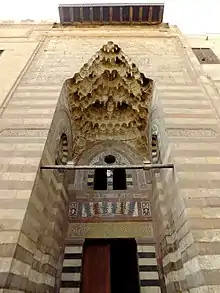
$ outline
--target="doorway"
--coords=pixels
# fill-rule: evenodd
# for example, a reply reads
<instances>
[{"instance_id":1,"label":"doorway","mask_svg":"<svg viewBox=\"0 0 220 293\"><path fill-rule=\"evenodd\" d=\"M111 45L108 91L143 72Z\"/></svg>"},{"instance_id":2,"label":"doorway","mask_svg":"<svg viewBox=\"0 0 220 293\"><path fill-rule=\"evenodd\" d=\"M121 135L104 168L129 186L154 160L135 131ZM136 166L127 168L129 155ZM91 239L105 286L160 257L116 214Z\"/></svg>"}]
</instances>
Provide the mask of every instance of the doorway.
<instances>
[{"instance_id":1,"label":"doorway","mask_svg":"<svg viewBox=\"0 0 220 293\"><path fill-rule=\"evenodd\" d=\"M137 255L137 247L135 239L87 239L84 244L83 255L82 293L139 293L139 279Z\"/></svg>"}]
</instances>

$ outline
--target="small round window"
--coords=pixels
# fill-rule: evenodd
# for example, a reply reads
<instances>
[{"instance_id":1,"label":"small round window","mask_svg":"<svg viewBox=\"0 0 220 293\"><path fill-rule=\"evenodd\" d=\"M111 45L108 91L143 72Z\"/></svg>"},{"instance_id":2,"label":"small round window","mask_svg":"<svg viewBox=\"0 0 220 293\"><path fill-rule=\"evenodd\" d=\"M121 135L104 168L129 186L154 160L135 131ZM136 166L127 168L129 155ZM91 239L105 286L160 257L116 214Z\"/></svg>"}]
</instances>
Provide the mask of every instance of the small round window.
<instances>
[{"instance_id":1,"label":"small round window","mask_svg":"<svg viewBox=\"0 0 220 293\"><path fill-rule=\"evenodd\" d=\"M115 163L116 159L115 156L111 155L106 155L108 156L105 156L104 160L107 164L111 164Z\"/></svg>"}]
</instances>

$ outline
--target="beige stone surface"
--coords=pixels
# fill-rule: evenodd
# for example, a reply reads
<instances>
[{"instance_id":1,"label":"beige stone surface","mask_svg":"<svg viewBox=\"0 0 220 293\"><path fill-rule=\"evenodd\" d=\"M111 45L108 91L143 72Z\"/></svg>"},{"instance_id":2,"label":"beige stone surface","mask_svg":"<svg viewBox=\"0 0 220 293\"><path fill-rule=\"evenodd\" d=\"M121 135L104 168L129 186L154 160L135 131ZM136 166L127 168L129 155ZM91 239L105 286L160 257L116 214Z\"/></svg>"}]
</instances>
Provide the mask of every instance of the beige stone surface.
<instances>
[{"instance_id":1,"label":"beige stone surface","mask_svg":"<svg viewBox=\"0 0 220 293\"><path fill-rule=\"evenodd\" d=\"M81 288L61 288L60 291L60 293L79 293L80 289Z\"/></svg>"},{"instance_id":2,"label":"beige stone surface","mask_svg":"<svg viewBox=\"0 0 220 293\"><path fill-rule=\"evenodd\" d=\"M151 238L153 237L152 224L143 222L120 222L110 223L70 223L69 225L67 238L72 240L76 238L119 238L117 237L126 238L147 238L145 237Z\"/></svg>"},{"instance_id":3,"label":"beige stone surface","mask_svg":"<svg viewBox=\"0 0 220 293\"><path fill-rule=\"evenodd\" d=\"M65 251L66 255L68 253L82 253L82 246L67 246L65 247Z\"/></svg>"},{"instance_id":4,"label":"beige stone surface","mask_svg":"<svg viewBox=\"0 0 220 293\"><path fill-rule=\"evenodd\" d=\"M160 287L151 287L145 286L147 287L141 287L140 291L142 292L140 293L161 293L161 291Z\"/></svg>"},{"instance_id":5,"label":"beige stone surface","mask_svg":"<svg viewBox=\"0 0 220 293\"><path fill-rule=\"evenodd\" d=\"M208 35L208 40L206 40L206 36L204 35L192 36L188 36L186 37L187 41L191 47L200 48L211 48L218 58L220 58L220 40L219 35L215 34L211 35ZM217 64L205 64L203 65L202 66L203 70L213 79L219 90L220 88L220 82L219 65Z\"/></svg>"},{"instance_id":6,"label":"beige stone surface","mask_svg":"<svg viewBox=\"0 0 220 293\"><path fill-rule=\"evenodd\" d=\"M137 245L137 251L140 252L155 252L155 246L151 245L153 246L149 245Z\"/></svg>"},{"instance_id":7,"label":"beige stone surface","mask_svg":"<svg viewBox=\"0 0 220 293\"><path fill-rule=\"evenodd\" d=\"M0 72L0 79L1 83L0 90L0 107L3 107L5 102L7 101L7 97L9 96L13 86L15 86L17 81L19 81L19 77L21 77L23 69L28 66L28 62L37 47L38 43L37 41L33 42L29 42L25 40L19 42L19 39L15 39L11 42L4 40L3 42L1 41L2 35L0 31L0 49L4 51L0 57L0 63L1 67ZM7 34L7 30L5 30L5 34Z\"/></svg>"},{"instance_id":8,"label":"beige stone surface","mask_svg":"<svg viewBox=\"0 0 220 293\"><path fill-rule=\"evenodd\" d=\"M20 27L15 25L9 26L6 25L5 27L3 26L0 27L0 37L3 38L26 38L32 30L31 26L28 26L24 27L20 26Z\"/></svg>"},{"instance_id":9,"label":"beige stone surface","mask_svg":"<svg viewBox=\"0 0 220 293\"><path fill-rule=\"evenodd\" d=\"M14 246L1 257L1 274L5 277L5 273L13 272L20 281L13 283L13 290L26 291L22 284L26 284L34 292L45 292L54 287L54 274L60 272L61 258L64 251L64 243L67 224L68 194L62 176L50 171L38 171L39 162L51 164L55 162L59 140L63 132L72 137L64 90L59 98L63 83L68 78L72 77L94 53L110 40L118 44L144 74L155 81L155 94L152 106L152 129L158 132L161 161L175 163L175 172L163 171L153 177L151 200L152 204L154 233L157 253L164 262L164 269L167 274L169 293L176 292L177 288L189 293L216 293L220 291L216 276L219 269L219 253L218 246L220 241L219 212L220 131L219 116L219 74L217 65L201 67L189 46L211 47L219 55L219 40L213 37L206 41L202 38L184 38L176 28L164 29L153 27L117 27L52 29L48 26L20 27L5 26L0 28L0 49L5 49L0 58L0 98L1 110L0 125L1 129L0 136L0 192L1 222L0 241L1 245L17 245L14 254ZM140 222L133 223L89 223L85 224L73 223L69 225L68 240L72 240L76 237L135 237L140 238L153 236L152 224ZM142 287L141 292L161 292L159 287ZM78 288L73 290L61 288L61 292L78 292ZM14 292L3 288L1 292ZM206 73L213 79L207 78ZM144 264L151 262L144 260Z\"/></svg>"}]
</instances>

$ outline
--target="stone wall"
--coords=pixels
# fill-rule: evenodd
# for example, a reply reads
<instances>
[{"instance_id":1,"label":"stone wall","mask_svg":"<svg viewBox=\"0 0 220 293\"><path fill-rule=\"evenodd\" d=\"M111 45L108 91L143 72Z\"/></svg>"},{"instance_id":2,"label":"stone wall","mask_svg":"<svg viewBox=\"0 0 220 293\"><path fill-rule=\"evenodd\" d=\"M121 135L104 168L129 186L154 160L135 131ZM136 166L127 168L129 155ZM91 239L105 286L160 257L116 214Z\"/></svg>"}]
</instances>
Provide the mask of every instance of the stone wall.
<instances>
[{"instance_id":1,"label":"stone wall","mask_svg":"<svg viewBox=\"0 0 220 293\"><path fill-rule=\"evenodd\" d=\"M33 242L33 259L31 263L33 273L32 288L34 288L34 282L38 283L39 291L43 292L46 291L50 292L59 291L60 282L64 252L65 239L68 225L68 198L67 187L68 175L58 171L44 170L39 172L36 178L32 193L29 202L24 220L23 230L25 223L28 223L27 231L24 231ZM42 157L41 164L54 164L56 159L59 146L59 141L62 134L66 134L68 138L68 159L71 160L72 138L72 130L71 130L68 110L63 101L61 94L54 116L47 139ZM44 274L44 278L36 278L39 272ZM38 223L37 229L33 228L30 223ZM35 233L35 238L30 238L30 233Z\"/></svg>"},{"instance_id":2,"label":"stone wall","mask_svg":"<svg viewBox=\"0 0 220 293\"><path fill-rule=\"evenodd\" d=\"M194 35L190 36L185 36L185 38L190 47L195 48L211 48L217 57L220 58L220 39L218 34L213 34L209 35L202 35L198 36ZM218 91L220 91L220 79L219 68L219 64L202 64L200 66L209 77L213 80L216 87L217 87ZM198 63L199 65L199 61L197 61Z\"/></svg>"},{"instance_id":3,"label":"stone wall","mask_svg":"<svg viewBox=\"0 0 220 293\"><path fill-rule=\"evenodd\" d=\"M4 50L0 56L0 66L1 64L0 75L1 84L0 93L0 112L2 113L8 102L10 95L19 83L24 73L28 67L31 63L34 57L40 48L44 38L43 36L38 39L31 40L27 38L30 32L30 28L20 28L8 29L0 26L0 50Z\"/></svg>"},{"instance_id":4,"label":"stone wall","mask_svg":"<svg viewBox=\"0 0 220 293\"><path fill-rule=\"evenodd\" d=\"M1 287L16 290L20 292L54 292L54 288L59 291L59 280L61 276L65 237L66 237L68 218L68 203L67 186L65 176L57 171L39 171L39 164L55 164L60 137L64 133L68 136L69 146L69 159L71 159L72 139L72 132L66 107L61 94L49 132L46 128L24 128L10 129L2 131L1 143L6 146L6 140L15 140L14 148L9 143L9 147L16 158L10 158L8 167L12 175L1 182L1 188L5 188L11 199L2 199L2 208L6 208L3 214L2 226L3 230L1 235L5 237L5 244L3 241L1 251L3 257L1 279ZM15 94L12 103L16 98L21 96ZM25 97L26 91L16 93L22 93ZM11 235L17 235L13 240ZM5 259L9 262L6 267ZM14 240L12 244L7 242ZM6 169L4 175L8 174ZM32 189L28 190L30 184ZM45 93L40 90L40 94ZM17 180L13 180L13 175ZM36 90L32 93L38 93Z\"/></svg>"},{"instance_id":5,"label":"stone wall","mask_svg":"<svg viewBox=\"0 0 220 293\"><path fill-rule=\"evenodd\" d=\"M194 73L191 77L191 82L183 84L174 84L170 86L162 87L158 84L157 90L158 100L158 106L155 112L155 122L160 130L160 149L163 163L170 162L175 163L175 171L164 171L154 177L154 192L152 204L152 213L156 212L159 217L154 220L157 233L156 240L162 247L157 250L161 253L168 292L175 292L179 290L187 292L218 292L219 286L216 276L219 272L219 252L215 248L218 242L218 214L219 204L218 197L219 183L218 179L219 175L219 122L217 105L219 98L213 90L212 85L205 76L205 73L199 65L191 49L180 35L181 40L185 47L186 63L193 68Z\"/></svg>"},{"instance_id":6,"label":"stone wall","mask_svg":"<svg viewBox=\"0 0 220 293\"><path fill-rule=\"evenodd\" d=\"M0 252L1 262L0 287L11 290L34 292L32 282L40 288L53 288L55 271L40 271L35 274L34 259L41 263L49 263L49 258L43 262L44 251L38 256L36 246L40 235L47 244L47 237L40 232L44 227L35 217L41 217L44 209L48 216L58 211L44 205L37 199L44 191L47 195L42 201L53 198L56 204L56 196L62 191L64 195L59 205L65 211L64 199L67 195L61 185L56 183L57 175L49 171L39 172L39 165L41 158L54 162L56 145L55 141L59 141L59 131L50 130L53 117L53 125L57 125L59 119L66 114L54 114L63 82L70 77L105 43L110 40L118 44L147 77L154 79L156 90L154 109L154 121L158 128L161 159L164 163L171 162L175 164L175 171L162 171L154 182L154 194L152 198L152 206L161 250L161 257L164 263L166 283L169 293L175 292L179 288L184 292L219 292L220 286L218 277L220 256L219 249L219 172L220 168L219 133L219 97L190 49L177 29L142 27L119 28L119 27L55 29L36 27L26 34L17 38L15 42L33 44L25 46L18 45L24 57L17 63L21 67L16 67L14 79L7 75L9 79L7 101L2 105L0 141L1 176L0 181L0 203L1 209ZM50 254L55 256L56 260L52 262L54 269L58 261L56 257L59 251L58 244L55 249L49 248ZM5 59L9 53L6 49L0 57L0 62L10 62ZM61 233L56 242L60 244ZM36 207L41 208L41 213L36 211ZM32 62L28 64L28 55ZM54 190L48 191L56 185ZM6 96L4 91L2 98ZM65 220L65 212L62 214ZM56 222L55 227L60 226ZM42 251L44 246L40 244ZM16 83L19 72L20 76ZM41 39L39 46L35 49Z\"/></svg>"}]
</instances>

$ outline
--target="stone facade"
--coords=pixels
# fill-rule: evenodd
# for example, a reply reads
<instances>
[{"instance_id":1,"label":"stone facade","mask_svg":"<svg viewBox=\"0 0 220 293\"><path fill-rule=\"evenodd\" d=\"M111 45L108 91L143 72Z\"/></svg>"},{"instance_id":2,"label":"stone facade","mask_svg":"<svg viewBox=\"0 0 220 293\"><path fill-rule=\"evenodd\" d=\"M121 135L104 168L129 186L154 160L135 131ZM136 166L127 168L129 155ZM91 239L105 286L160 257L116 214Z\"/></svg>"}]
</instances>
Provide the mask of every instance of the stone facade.
<instances>
[{"instance_id":1,"label":"stone facade","mask_svg":"<svg viewBox=\"0 0 220 293\"><path fill-rule=\"evenodd\" d=\"M0 57L0 78L1 82L0 97L1 108L0 129L0 292L59 292L62 275L64 252L70 247L76 247L85 237L135 237L138 243L144 247L156 245L156 254L160 270L163 271L167 292L216 293L220 291L220 283L219 279L220 267L219 233L220 229L219 215L220 207L219 195L220 185L220 153L219 92L215 90L213 80L208 77L194 55L187 41L176 27L119 27L115 26L91 27L53 28L49 25L0 25L0 50L4 50ZM54 164L59 155L60 139L63 134L67 136L68 144L66 155L71 159L74 137L64 84L67 79L72 77L108 40L118 44L144 75L154 81L154 91L150 113L151 131L157 134L161 162L175 164L175 170L162 170L158 173L136 175L137 186L125 191L124 200L150 201L152 219L119 221L112 224L107 221L83 223L68 219L69 202L82 201L80 190L76 193L75 178L84 178L77 173L40 170L40 164ZM88 150L83 159L88 163L106 148L102 145L99 149ZM138 153L131 155L126 151L125 159L132 163L138 163L142 160ZM94 202L99 201L100 195L93 193L86 185L89 201ZM142 285L142 292L159 292L159 286L148 287ZM61 292L78 292L77 288L71 291L62 287ZM123 155L125 149L122 144L117 149ZM140 273L144 284L146 274ZM151 180L149 185L147 178Z\"/></svg>"}]
</instances>

